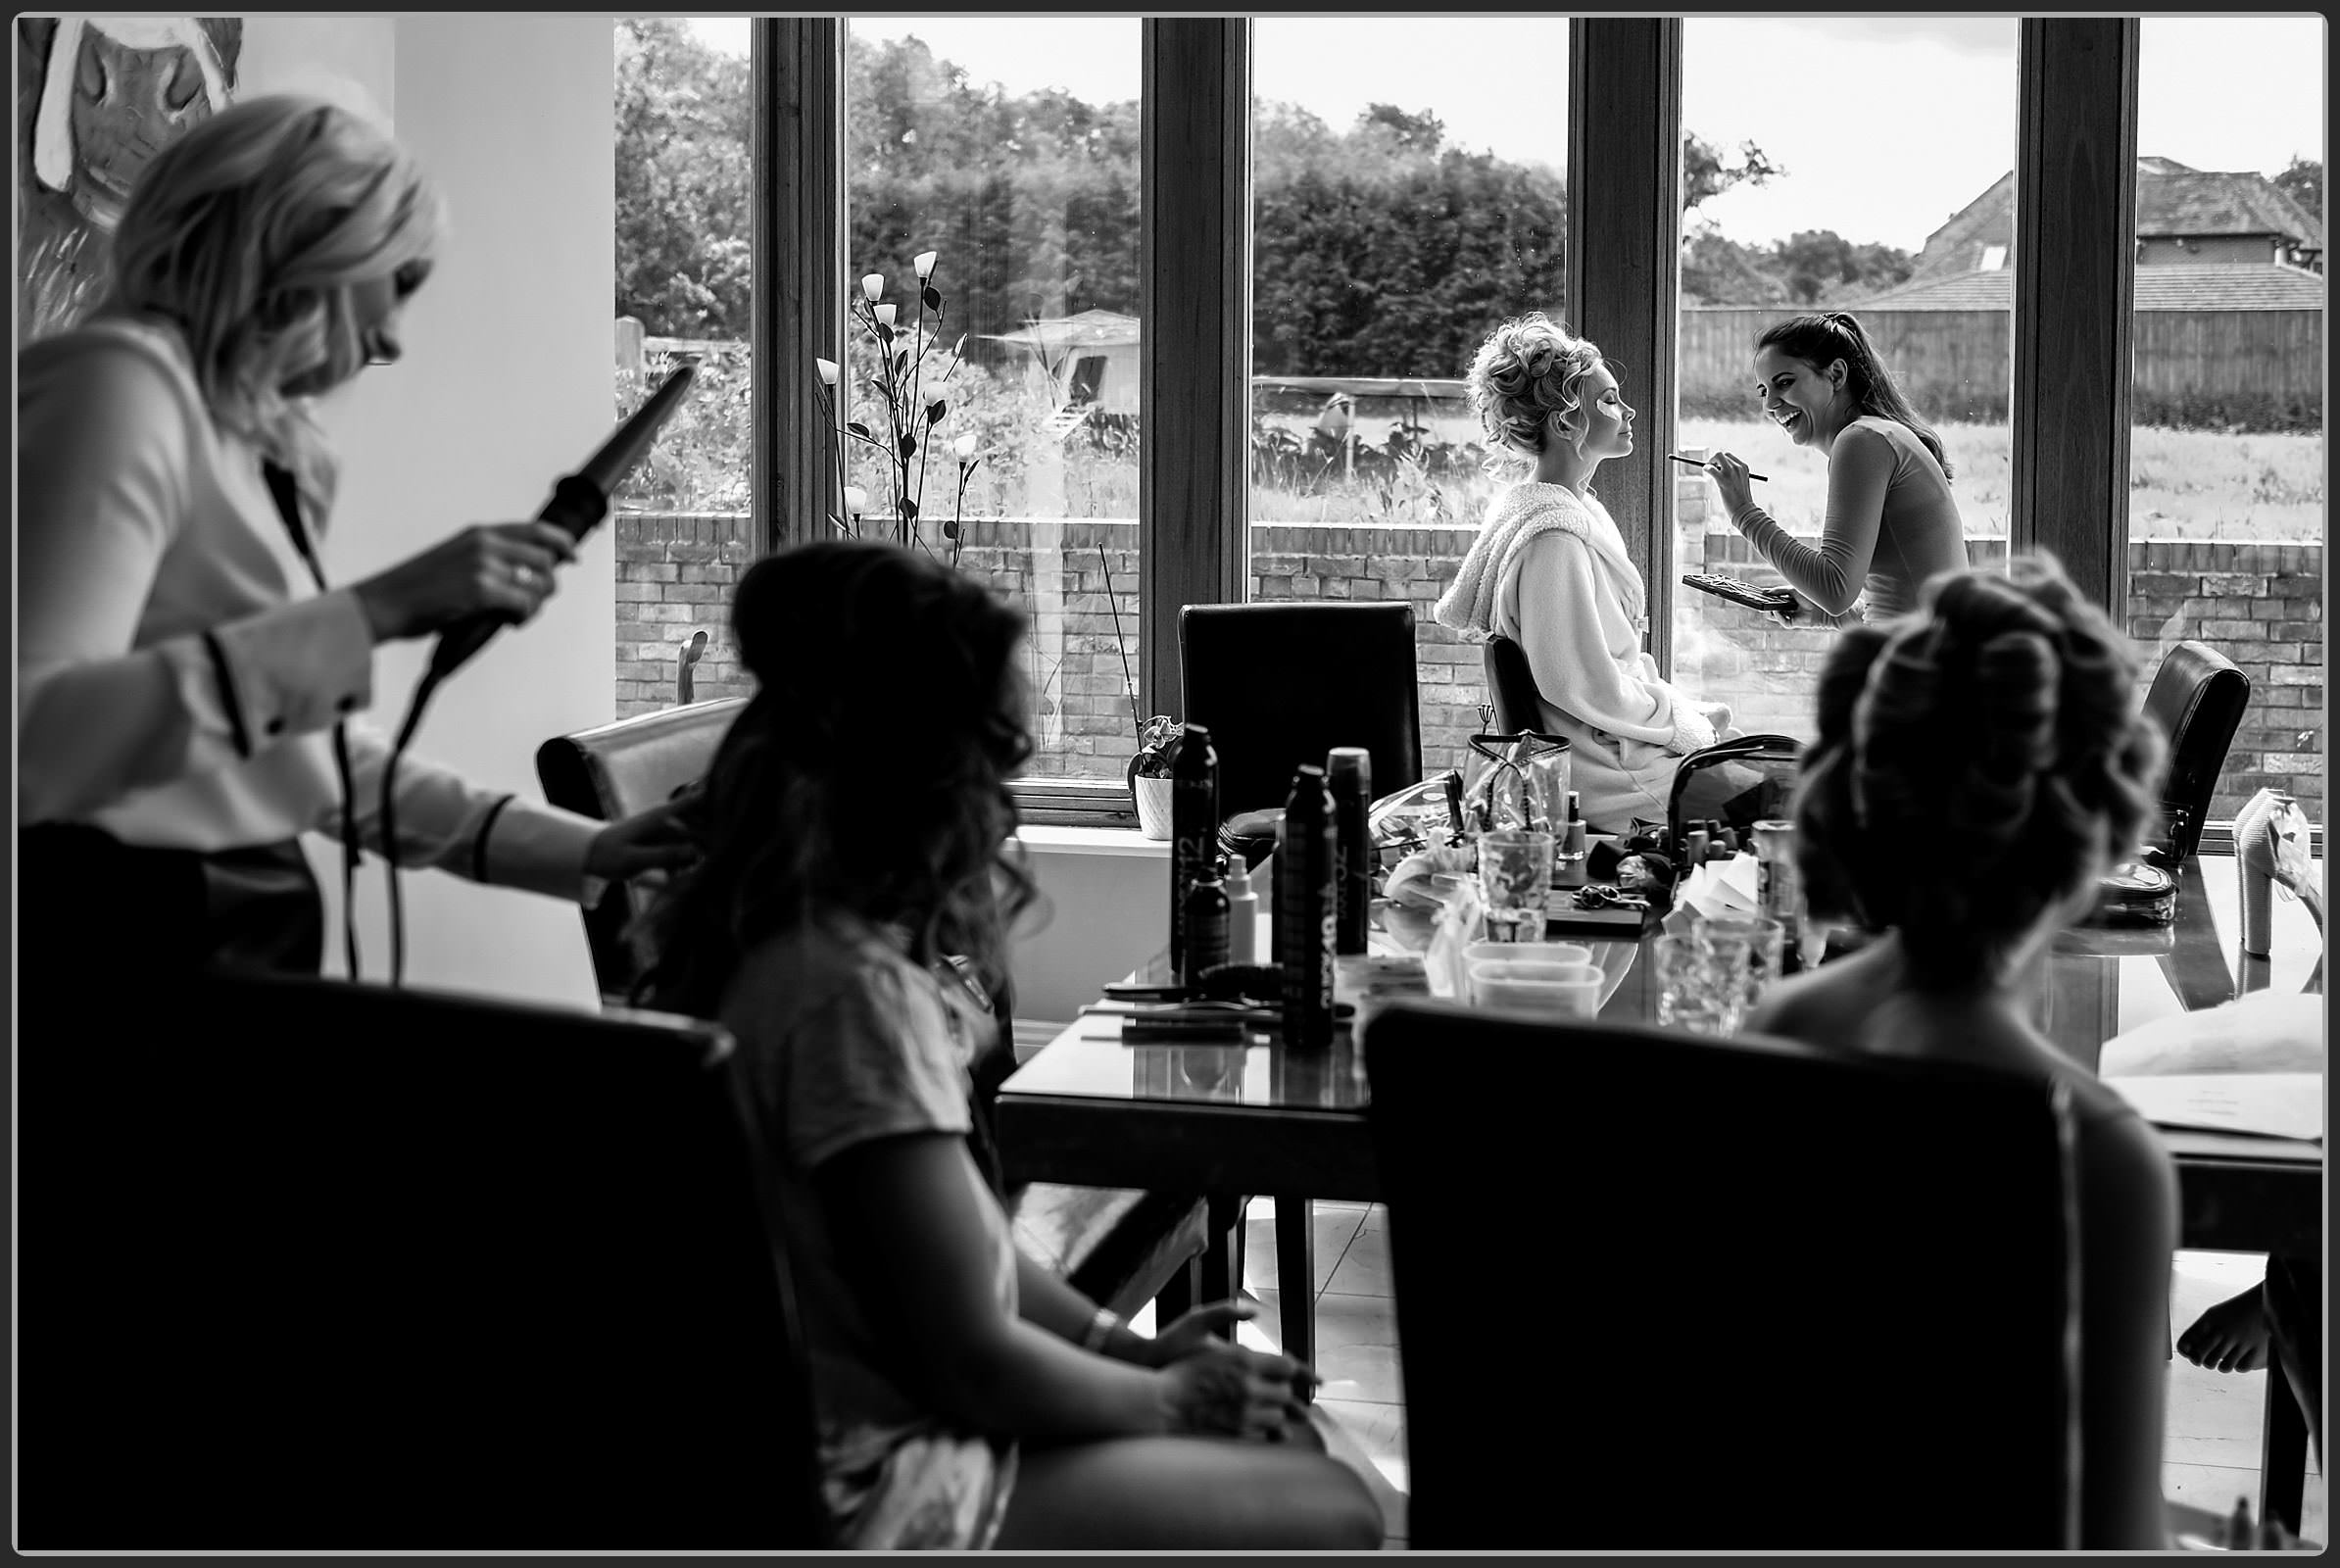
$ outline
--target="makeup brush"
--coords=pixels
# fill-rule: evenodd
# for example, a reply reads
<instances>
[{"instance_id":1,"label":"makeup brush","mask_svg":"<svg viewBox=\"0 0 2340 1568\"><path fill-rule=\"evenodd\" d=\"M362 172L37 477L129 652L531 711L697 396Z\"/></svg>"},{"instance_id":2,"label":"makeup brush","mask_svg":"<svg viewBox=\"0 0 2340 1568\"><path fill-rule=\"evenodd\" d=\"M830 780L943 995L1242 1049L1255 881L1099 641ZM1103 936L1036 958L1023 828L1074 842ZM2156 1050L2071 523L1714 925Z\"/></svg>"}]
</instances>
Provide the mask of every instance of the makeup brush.
<instances>
[{"instance_id":1,"label":"makeup brush","mask_svg":"<svg viewBox=\"0 0 2340 1568\"><path fill-rule=\"evenodd\" d=\"M1706 461L1671 453L1667 455L1669 460L1704 469ZM1750 471L1747 476L1750 480L1766 480L1768 476Z\"/></svg>"}]
</instances>

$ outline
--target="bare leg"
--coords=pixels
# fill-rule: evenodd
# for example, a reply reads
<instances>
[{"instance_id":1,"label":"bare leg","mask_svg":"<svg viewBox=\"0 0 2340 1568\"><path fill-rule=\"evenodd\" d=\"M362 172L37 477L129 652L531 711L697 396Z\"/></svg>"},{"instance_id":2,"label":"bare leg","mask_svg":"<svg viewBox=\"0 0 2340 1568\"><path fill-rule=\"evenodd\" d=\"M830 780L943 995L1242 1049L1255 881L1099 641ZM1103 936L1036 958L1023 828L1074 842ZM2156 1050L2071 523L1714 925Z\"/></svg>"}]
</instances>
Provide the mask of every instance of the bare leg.
<instances>
[{"instance_id":1,"label":"bare leg","mask_svg":"<svg viewBox=\"0 0 2340 1568\"><path fill-rule=\"evenodd\" d=\"M1063 1446L1023 1448L997 1548L1003 1550L1379 1550L1386 1533L1380 1510L1355 1473L1310 1446L1266 1445L1203 1438L1136 1438Z\"/></svg>"}]
</instances>

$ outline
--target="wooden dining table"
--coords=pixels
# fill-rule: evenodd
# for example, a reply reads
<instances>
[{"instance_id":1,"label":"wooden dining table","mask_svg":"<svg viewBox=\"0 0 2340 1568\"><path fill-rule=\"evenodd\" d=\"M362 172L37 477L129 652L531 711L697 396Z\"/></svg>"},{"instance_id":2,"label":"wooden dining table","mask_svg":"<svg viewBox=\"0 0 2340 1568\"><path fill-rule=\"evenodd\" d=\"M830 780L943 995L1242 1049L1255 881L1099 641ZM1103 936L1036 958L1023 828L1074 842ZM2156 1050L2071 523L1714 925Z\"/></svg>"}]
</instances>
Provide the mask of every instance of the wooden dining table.
<instances>
[{"instance_id":1,"label":"wooden dining table","mask_svg":"<svg viewBox=\"0 0 2340 1568\"><path fill-rule=\"evenodd\" d=\"M1370 1097L1362 1053L1351 1028L1339 1028L1327 1049L1290 1050L1274 1027L1255 1029L1241 1044L1124 1043L1120 1015L1092 1010L1066 1026L1002 1083L995 1104L998 1136L1008 1179L1212 1194L1216 1218L1200 1288L1212 1298L1238 1290L1242 1196L1271 1196L1280 1218L1318 1199L1380 1201L1383 1196L1364 1112ZM2221 1004L2252 990L2301 987L2306 964L2243 956L2239 950L2234 860L2220 858L2183 865L2176 924L2144 932L2072 931L2059 938L2039 1005L2039 1024L2057 1047L2094 1070L2104 1042L2159 1018ZM2161 1131L2179 1174L2181 1248L2282 1254L2315 1262L2306 1277L2319 1279L2323 1241L2321 1143L2169 1127ZM2304 1417L2278 1375L2268 1379L2262 1512L2298 1530L2307 1446ZM1637 942L1591 943L1610 982L1598 1014L1604 1022L1656 1023L1647 933ZM1282 1293L1282 1346L1304 1361L1313 1353L1313 1300L1305 1289ZM1313 1278L1308 1223L1277 1224L1278 1270L1284 1279ZM1159 958L1129 978L1159 985L1168 972Z\"/></svg>"}]
</instances>

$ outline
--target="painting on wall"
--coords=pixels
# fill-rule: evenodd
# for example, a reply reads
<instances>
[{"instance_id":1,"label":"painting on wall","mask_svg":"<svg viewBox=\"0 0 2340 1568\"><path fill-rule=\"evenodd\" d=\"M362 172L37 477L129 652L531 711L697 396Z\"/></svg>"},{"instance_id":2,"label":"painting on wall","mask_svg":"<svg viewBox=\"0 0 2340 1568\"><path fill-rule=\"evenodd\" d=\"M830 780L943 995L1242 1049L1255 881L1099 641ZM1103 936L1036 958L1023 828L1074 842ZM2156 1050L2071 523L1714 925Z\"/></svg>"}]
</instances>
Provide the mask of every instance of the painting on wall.
<instances>
[{"instance_id":1,"label":"painting on wall","mask_svg":"<svg viewBox=\"0 0 2340 1568\"><path fill-rule=\"evenodd\" d=\"M19 17L17 95L19 345L76 320L105 285L105 249L133 183L156 153L188 128L226 106L234 94L244 25L242 18L171 18Z\"/></svg>"}]
</instances>

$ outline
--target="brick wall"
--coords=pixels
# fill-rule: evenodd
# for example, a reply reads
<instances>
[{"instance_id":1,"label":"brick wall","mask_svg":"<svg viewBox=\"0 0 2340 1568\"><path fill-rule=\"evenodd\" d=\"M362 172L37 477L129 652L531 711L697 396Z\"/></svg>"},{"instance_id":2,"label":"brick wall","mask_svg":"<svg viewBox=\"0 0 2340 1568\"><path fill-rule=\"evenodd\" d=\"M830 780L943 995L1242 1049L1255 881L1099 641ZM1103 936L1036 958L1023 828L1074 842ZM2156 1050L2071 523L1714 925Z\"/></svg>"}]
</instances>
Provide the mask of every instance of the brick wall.
<instances>
[{"instance_id":1,"label":"brick wall","mask_svg":"<svg viewBox=\"0 0 2340 1568\"><path fill-rule=\"evenodd\" d=\"M739 573L755 556L752 520L747 514L695 514L621 513L615 516L617 570L615 596L616 717L628 717L676 705L681 655L697 630L708 632L707 648L692 671L695 702L749 695L754 683L740 670L728 631L729 607Z\"/></svg>"},{"instance_id":2,"label":"brick wall","mask_svg":"<svg viewBox=\"0 0 2340 1568\"><path fill-rule=\"evenodd\" d=\"M2322 545L2142 540L2130 544L2128 628L2146 660L2146 680L2170 643L2198 637L2234 659L2254 683L2249 710L2231 750L2213 814L2226 817L2263 785L2293 791L2318 821L2322 806ZM1134 668L1139 632L1137 530L1128 520L1008 519L970 523L959 564L1034 610L1035 773L1119 777L1135 743L1123 654ZM1458 566L1475 529L1269 525L1254 528L1251 592L1259 600L1405 600L1415 609L1424 760L1433 770L1452 764L1479 724L1485 694L1479 649L1430 619L1433 607ZM617 709L620 717L673 705L679 653L696 629L710 633L693 694L700 700L748 694L725 629L730 590L752 553L745 515L628 514L618 517ZM1823 633L1785 628L1721 600L1677 589L1677 677L1685 687L1733 703L1740 728L1809 735L1811 698L1829 639ZM1682 570L1720 570L1764 583L1779 580L1736 533L1707 514L1708 487L1694 474L1678 497L1678 560ZM1978 565L2004 563L2004 539L1974 539L1969 550Z\"/></svg>"}]
</instances>

